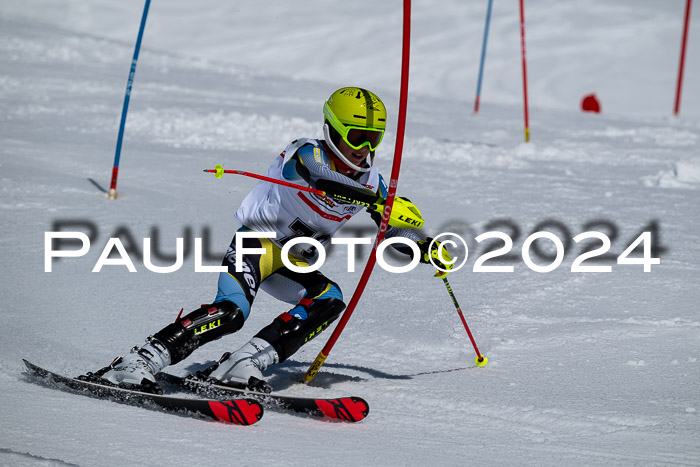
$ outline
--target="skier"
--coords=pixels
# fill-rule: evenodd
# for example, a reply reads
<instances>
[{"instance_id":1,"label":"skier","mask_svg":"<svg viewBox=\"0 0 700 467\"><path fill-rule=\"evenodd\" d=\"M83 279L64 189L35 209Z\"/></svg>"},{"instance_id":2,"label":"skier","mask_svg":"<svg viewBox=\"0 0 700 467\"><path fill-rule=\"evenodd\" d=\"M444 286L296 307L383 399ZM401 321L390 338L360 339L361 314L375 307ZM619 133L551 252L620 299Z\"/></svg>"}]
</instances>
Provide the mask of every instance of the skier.
<instances>
[{"instance_id":1,"label":"skier","mask_svg":"<svg viewBox=\"0 0 700 467\"><path fill-rule=\"evenodd\" d=\"M166 367L182 361L200 346L241 329L249 315L252 304L260 289L294 306L262 329L248 342L233 353L228 353L202 374L220 383L267 392L271 390L261 372L271 365L283 362L335 320L346 307L338 285L318 271L307 273L296 272L284 266L281 259L281 247L290 239L301 236L311 237L326 245L334 233L363 208L260 180L243 200L235 215L242 226L237 232L274 232L277 238L238 238L244 248L257 248L265 254L243 254L240 272L236 271L235 257L236 239L235 235L222 262L229 269L219 275L217 295L213 303L205 305L168 325L148 338L146 343L92 375L116 385L160 393L154 375ZM387 115L383 102L372 92L357 87L346 87L335 91L324 104L324 140L302 138L294 141L276 158L267 172L267 176L313 187L320 183L366 197L387 196L387 186L374 164L375 152L383 139ZM431 260L448 273L452 266L448 253L442 248L443 263L438 253L439 243L435 241L429 252L430 240L415 229L388 227L386 237L401 236L416 242L421 252L420 262L429 264ZM300 243L290 250L289 261L296 266L309 266L319 253L313 247L302 249ZM412 251L404 245L395 248L411 256ZM375 222L381 220L375 211Z\"/></svg>"}]
</instances>

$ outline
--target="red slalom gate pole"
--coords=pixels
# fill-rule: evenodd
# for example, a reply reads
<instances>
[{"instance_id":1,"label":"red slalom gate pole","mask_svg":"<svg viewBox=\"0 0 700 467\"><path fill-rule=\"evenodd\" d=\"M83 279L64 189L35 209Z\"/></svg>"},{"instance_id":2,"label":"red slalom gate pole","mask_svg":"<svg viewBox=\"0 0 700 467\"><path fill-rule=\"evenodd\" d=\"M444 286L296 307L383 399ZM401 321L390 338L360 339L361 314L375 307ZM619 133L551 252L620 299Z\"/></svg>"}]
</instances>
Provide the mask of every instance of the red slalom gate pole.
<instances>
[{"instance_id":1,"label":"red slalom gate pole","mask_svg":"<svg viewBox=\"0 0 700 467\"><path fill-rule=\"evenodd\" d=\"M529 142L530 138L529 123L528 98L527 87L526 49L525 34L524 4L524 0L519 0L520 8L520 21L521 43L522 68L523 74L523 83L524 105L524 115L525 137L525 141Z\"/></svg>"},{"instance_id":2,"label":"red slalom gate pole","mask_svg":"<svg viewBox=\"0 0 700 467\"><path fill-rule=\"evenodd\" d=\"M305 374L304 379L305 384L311 382L322 366L346 325L356 306L368 281L376 262L376 249L384 238L390 217L398 182L404 136L407 103L410 42L410 16L411 4L410 0L403 0L403 33L401 79L399 108L396 141L392 169L387 198L379 230L371 251L370 255L359 282L345 311L327 342Z\"/></svg>"},{"instance_id":3,"label":"red slalom gate pole","mask_svg":"<svg viewBox=\"0 0 700 467\"><path fill-rule=\"evenodd\" d=\"M690 11L691 13L692 0L686 0L684 24L682 39L680 58L678 75L675 99L674 113L677 117L679 115L681 95L682 86L684 70L684 66L689 23Z\"/></svg>"}]
</instances>

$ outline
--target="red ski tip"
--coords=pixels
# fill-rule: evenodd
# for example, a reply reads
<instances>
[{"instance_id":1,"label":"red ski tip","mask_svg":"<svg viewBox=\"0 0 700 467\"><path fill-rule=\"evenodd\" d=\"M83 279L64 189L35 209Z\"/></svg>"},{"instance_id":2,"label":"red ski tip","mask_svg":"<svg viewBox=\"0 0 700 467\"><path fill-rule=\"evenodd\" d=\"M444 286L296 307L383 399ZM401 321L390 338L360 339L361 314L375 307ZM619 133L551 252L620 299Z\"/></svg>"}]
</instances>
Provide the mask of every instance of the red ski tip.
<instances>
[{"instance_id":1,"label":"red ski tip","mask_svg":"<svg viewBox=\"0 0 700 467\"><path fill-rule=\"evenodd\" d=\"M316 402L319 409L324 415L328 417L346 421L355 422L362 420L369 414L369 406L366 401L358 397L351 397L349 398L342 398L326 400L317 400Z\"/></svg>"}]
</instances>

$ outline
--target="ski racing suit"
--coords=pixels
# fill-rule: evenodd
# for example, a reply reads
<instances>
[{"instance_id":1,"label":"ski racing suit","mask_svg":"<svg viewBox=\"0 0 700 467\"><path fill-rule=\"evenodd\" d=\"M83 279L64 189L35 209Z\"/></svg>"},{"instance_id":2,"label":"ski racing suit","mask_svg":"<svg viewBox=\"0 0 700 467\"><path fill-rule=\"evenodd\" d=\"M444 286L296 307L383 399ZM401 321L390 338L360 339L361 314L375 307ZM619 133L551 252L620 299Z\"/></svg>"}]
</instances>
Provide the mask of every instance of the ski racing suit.
<instances>
[{"instance_id":1,"label":"ski racing suit","mask_svg":"<svg viewBox=\"0 0 700 467\"><path fill-rule=\"evenodd\" d=\"M239 273L235 261L236 235L232 240L222 264L228 270L219 274L217 297L211 305L205 305L152 336L165 345L174 364L186 358L193 350L206 343L239 330L249 316L252 304L260 289L278 299L295 306L275 319L255 335L274 346L281 363L331 324L345 308L340 287L317 270L312 272L296 272L284 266L281 257L281 248L290 239L301 236L314 238L325 247L333 235L350 219L365 208L358 205L341 203L331 198L260 180L244 199L234 217L243 225L237 232L274 232L275 238L245 238L241 240L242 247L261 249L265 254L243 254ZM334 161L326 154L321 140L303 138L293 141L274 161L265 175L269 177L313 188L318 180L327 180L387 198L387 186L374 165L366 172L360 172L355 180L336 171ZM290 249L288 259L291 264L302 267L314 263L319 254L314 247L302 249L300 244ZM386 237L401 236L416 241L424 240L424 236L414 229L388 227ZM397 250L408 253L399 246Z\"/></svg>"}]
</instances>

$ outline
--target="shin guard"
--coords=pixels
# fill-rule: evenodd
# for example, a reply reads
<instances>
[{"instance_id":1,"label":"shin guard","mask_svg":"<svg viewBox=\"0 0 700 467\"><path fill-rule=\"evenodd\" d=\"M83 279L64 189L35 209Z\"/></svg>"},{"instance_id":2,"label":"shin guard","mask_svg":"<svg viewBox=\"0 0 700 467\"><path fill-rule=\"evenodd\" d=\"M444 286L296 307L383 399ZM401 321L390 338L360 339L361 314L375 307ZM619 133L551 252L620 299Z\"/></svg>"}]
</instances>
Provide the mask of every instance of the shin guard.
<instances>
[{"instance_id":1,"label":"shin guard","mask_svg":"<svg viewBox=\"0 0 700 467\"><path fill-rule=\"evenodd\" d=\"M306 319L301 319L287 312L274 319L272 323L264 328L254 336L269 342L277 352L280 362L284 361L307 342L317 336L335 320L345 308L345 303L341 300L333 298L315 300L305 299L299 302L298 306L302 306L306 312Z\"/></svg>"},{"instance_id":2,"label":"shin guard","mask_svg":"<svg viewBox=\"0 0 700 467\"><path fill-rule=\"evenodd\" d=\"M245 319L241 310L237 305L229 301L224 301L209 305L205 305L166 327L151 337L163 344L169 352L171 357L171 364L176 364L184 359L200 346L226 335L238 331L243 325Z\"/></svg>"}]
</instances>

